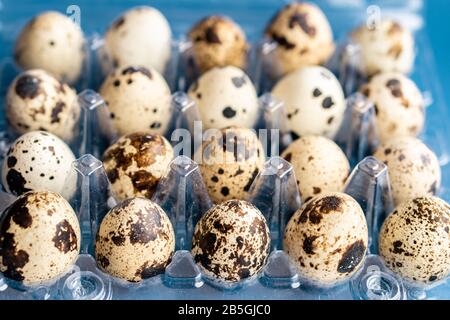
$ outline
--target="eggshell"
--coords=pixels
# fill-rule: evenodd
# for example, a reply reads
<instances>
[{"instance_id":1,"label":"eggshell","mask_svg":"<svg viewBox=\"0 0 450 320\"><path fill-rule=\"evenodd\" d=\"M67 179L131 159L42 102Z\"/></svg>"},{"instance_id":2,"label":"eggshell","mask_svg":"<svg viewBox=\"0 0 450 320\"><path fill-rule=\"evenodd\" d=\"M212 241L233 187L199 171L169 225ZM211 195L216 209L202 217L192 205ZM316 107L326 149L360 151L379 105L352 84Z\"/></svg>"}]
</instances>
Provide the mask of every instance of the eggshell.
<instances>
[{"instance_id":1,"label":"eggshell","mask_svg":"<svg viewBox=\"0 0 450 320\"><path fill-rule=\"evenodd\" d=\"M218 203L228 200L233 199L245 200L249 195L250 188L257 175L261 171L264 164L264 150L261 143L255 133L249 129L231 127L222 130L205 141L196 155L196 159L199 163L199 167L210 197L213 202Z\"/></svg>"},{"instance_id":2,"label":"eggshell","mask_svg":"<svg viewBox=\"0 0 450 320\"><path fill-rule=\"evenodd\" d=\"M193 99L197 106L204 130L211 128L215 128L219 129L231 126L235 126L247 128L251 128L255 125L259 115L257 93L249 77L241 69L231 66L220 68L214 68L205 73L189 88L188 95Z\"/></svg>"},{"instance_id":3,"label":"eggshell","mask_svg":"<svg viewBox=\"0 0 450 320\"><path fill-rule=\"evenodd\" d=\"M167 170L174 156L172 147L168 141L162 136L153 134L146 132L137 132L122 137L105 151L103 158L103 163L110 182L112 190L117 198L121 200L133 197L142 197L151 198L160 180Z\"/></svg>"},{"instance_id":4,"label":"eggshell","mask_svg":"<svg viewBox=\"0 0 450 320\"><path fill-rule=\"evenodd\" d=\"M350 278L360 268L363 263L368 243L368 229L364 214L358 203L348 195L340 193L326 193L311 200L303 205L293 216L287 225L284 237L284 249L299 269L301 276L307 281L314 285L327 287L336 285Z\"/></svg>"},{"instance_id":5,"label":"eggshell","mask_svg":"<svg viewBox=\"0 0 450 320\"><path fill-rule=\"evenodd\" d=\"M66 200L58 194L47 191L30 191L17 198L13 204L3 213L2 222L0 230L0 269L4 276L31 286L46 283L50 283L70 270L79 254L81 237L79 223L76 215L72 208Z\"/></svg>"},{"instance_id":6,"label":"eggshell","mask_svg":"<svg viewBox=\"0 0 450 320\"><path fill-rule=\"evenodd\" d=\"M420 91L414 82L405 76L399 73L383 73L373 77L369 83L362 87L362 91L375 106L376 114L377 131L381 141L385 141L391 138L401 136L417 136L422 130L425 121L424 100Z\"/></svg>"},{"instance_id":7,"label":"eggshell","mask_svg":"<svg viewBox=\"0 0 450 320\"><path fill-rule=\"evenodd\" d=\"M224 67L230 65L240 68L245 68L247 55L248 46L245 34L241 28L231 18L224 16L219 16L211 15L197 22L189 32L188 37L192 44L192 57L194 62L202 73L215 67Z\"/></svg>"},{"instance_id":8,"label":"eggshell","mask_svg":"<svg viewBox=\"0 0 450 320\"><path fill-rule=\"evenodd\" d=\"M80 107L78 103L76 91L71 88L66 84L59 81L44 70L37 69L24 72L17 76L9 87L6 100L6 117L13 130L21 134L35 130L42 130L50 132L56 135L66 141L72 141L76 135L77 131L77 127L80 115Z\"/></svg>"},{"instance_id":9,"label":"eggshell","mask_svg":"<svg viewBox=\"0 0 450 320\"><path fill-rule=\"evenodd\" d=\"M54 11L47 11L35 17L30 21L26 25L22 30L16 42L14 52L14 57L17 63L24 69L43 69L52 74L60 80L72 83L76 82L79 78L81 74L86 52L84 36L79 26L72 19L65 15Z\"/></svg>"},{"instance_id":10,"label":"eggshell","mask_svg":"<svg viewBox=\"0 0 450 320\"><path fill-rule=\"evenodd\" d=\"M175 237L172 225L165 212L155 203L145 198L135 198L126 200L109 211L102 222L97 235L95 253L98 266L104 271L116 277L132 282L137 282L164 272L172 257L175 247Z\"/></svg>"},{"instance_id":11,"label":"eggshell","mask_svg":"<svg viewBox=\"0 0 450 320\"><path fill-rule=\"evenodd\" d=\"M374 155L379 161L383 162L387 165L392 189L392 195L397 205L407 200L422 196L435 195L439 190L441 182L441 171L439 162L436 156L426 145L416 138L406 136L391 139L380 146Z\"/></svg>"},{"instance_id":12,"label":"eggshell","mask_svg":"<svg viewBox=\"0 0 450 320\"><path fill-rule=\"evenodd\" d=\"M75 156L67 145L61 140L55 136L47 132L41 131L32 131L21 136L12 144L7 153L2 165L2 183L6 191L16 195L20 195L31 190L49 190L63 195L66 199L70 199L74 195L76 188L76 174L72 166Z\"/></svg>"},{"instance_id":13,"label":"eggshell","mask_svg":"<svg viewBox=\"0 0 450 320\"><path fill-rule=\"evenodd\" d=\"M391 213L385 221L380 232L379 245L380 254L386 263L387 267L400 275L408 281L420 284L431 284L447 277L450 273L450 206L443 200L433 197L423 197L404 202Z\"/></svg>"},{"instance_id":14,"label":"eggshell","mask_svg":"<svg viewBox=\"0 0 450 320\"><path fill-rule=\"evenodd\" d=\"M285 104L290 128L295 136L310 135L310 134L321 135L331 138L335 136L342 123L346 106L344 94L341 86L338 80L328 69L316 66L301 68L285 76L276 84L272 90L273 96L282 100Z\"/></svg>"},{"instance_id":15,"label":"eggshell","mask_svg":"<svg viewBox=\"0 0 450 320\"><path fill-rule=\"evenodd\" d=\"M333 35L331 27L327 18L320 8L313 4L304 2L299 3L293 2L283 7L271 20L266 28L265 32L266 36L278 45L273 52L272 67L276 74L286 74L295 70L301 67L324 64L330 58L334 51L335 47L333 40Z\"/></svg>"},{"instance_id":16,"label":"eggshell","mask_svg":"<svg viewBox=\"0 0 450 320\"><path fill-rule=\"evenodd\" d=\"M196 262L207 276L220 281L235 282L255 276L266 263L270 248L270 234L265 218L258 209L248 202L235 200L229 200L208 210L198 223L195 229L192 248L191 252Z\"/></svg>"},{"instance_id":17,"label":"eggshell","mask_svg":"<svg viewBox=\"0 0 450 320\"><path fill-rule=\"evenodd\" d=\"M302 198L305 202L316 196L330 192L339 192L343 191L344 185L350 172L350 167L348 159L339 147L333 141L321 136L305 136L293 142L283 153L282 157L292 164Z\"/></svg>"}]
</instances>

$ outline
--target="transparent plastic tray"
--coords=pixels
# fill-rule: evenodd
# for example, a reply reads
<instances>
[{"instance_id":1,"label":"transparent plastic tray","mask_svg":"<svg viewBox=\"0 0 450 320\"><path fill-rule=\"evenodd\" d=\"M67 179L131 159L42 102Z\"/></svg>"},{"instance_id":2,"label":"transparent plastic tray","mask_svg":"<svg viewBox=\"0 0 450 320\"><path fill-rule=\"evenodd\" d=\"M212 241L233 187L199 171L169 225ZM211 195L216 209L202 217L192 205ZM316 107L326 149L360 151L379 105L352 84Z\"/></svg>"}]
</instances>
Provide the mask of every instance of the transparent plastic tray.
<instances>
[{"instance_id":1,"label":"transparent plastic tray","mask_svg":"<svg viewBox=\"0 0 450 320\"><path fill-rule=\"evenodd\" d=\"M164 274L147 279L139 283L131 283L111 277L98 269L92 256L94 236L103 216L116 202L109 191L109 183L100 159L104 146L104 138L94 124L99 111L105 108L103 100L96 92L103 76L96 55L102 44L101 36L112 21L126 9L147 3L143 1L100 0L96 1L79 0L76 5L69 1L0 1L0 106L3 110L7 87L18 72L11 55L14 42L23 25L33 16L45 10L55 10L80 17L84 33L88 38L89 58L86 62L86 71L77 85L82 109L79 136L72 146L78 159L73 166L77 177L78 191L71 202L79 217L82 231L82 249L76 265L66 274L52 283L30 288L0 276L0 299L288 299L393 299L450 299L450 279L445 279L431 287L419 288L405 282L387 269L377 254L377 237L382 221L392 208L389 183L386 166L369 156L373 147L369 141L373 109L361 96L349 93L347 99L349 125L336 139L351 160L353 172L347 182L345 192L353 196L361 205L367 218L369 229L369 252L362 269L348 281L332 288L319 288L307 285L282 249L280 238L289 218L301 204L291 165L277 156L278 146L284 148L289 142L283 116L283 104L265 93L271 87L264 77L261 33L266 23L281 5L280 1L199 1L154 1L150 4L161 10L170 22L174 35L173 56L165 76L173 90L171 130L181 128L192 130L192 121L198 118L195 106L183 92L190 80L183 77L183 51L186 31L201 17L214 13L229 15L242 26L253 46L251 63L247 70L260 91L261 120L257 128L280 129L281 137L266 151L269 156L263 170L252 185L250 201L256 205L267 218L271 231L272 251L266 265L256 278L226 287L204 276L194 262L189 252L193 229L200 216L211 206L197 164L188 157L180 155L173 160L153 199L163 207L173 223L176 235L176 252ZM376 18L380 8L383 17L392 16L415 31L417 55L414 70L411 76L423 92L428 104L426 126L420 137L438 156L442 167L443 181L439 196L450 201L450 176L447 113L438 82L431 48L428 42L425 22L423 18L424 0L368 1L321 0L315 2L324 10L332 25L336 41L341 45L345 43L348 32L368 19ZM0 119L0 149L5 152L12 138L2 112ZM12 195L0 192L0 209L4 208L15 199ZM338 73L340 65L331 60L329 67ZM352 79L342 79L344 85L348 87Z\"/></svg>"}]
</instances>

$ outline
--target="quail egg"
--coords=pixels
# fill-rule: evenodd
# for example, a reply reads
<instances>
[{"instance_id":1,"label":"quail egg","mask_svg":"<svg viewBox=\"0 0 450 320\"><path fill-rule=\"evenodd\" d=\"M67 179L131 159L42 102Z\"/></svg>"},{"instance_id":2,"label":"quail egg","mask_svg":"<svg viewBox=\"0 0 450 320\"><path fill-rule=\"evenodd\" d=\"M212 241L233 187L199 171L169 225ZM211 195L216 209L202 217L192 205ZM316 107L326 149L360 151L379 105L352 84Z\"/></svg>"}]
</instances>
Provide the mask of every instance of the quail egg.
<instances>
[{"instance_id":1,"label":"quail egg","mask_svg":"<svg viewBox=\"0 0 450 320\"><path fill-rule=\"evenodd\" d=\"M236 200L229 200L208 210L202 217L195 228L192 247L191 251L195 261L201 268L206 275L212 278L227 282L236 282L256 275L266 263L270 248L270 235L266 220L259 210L248 202Z\"/></svg>"},{"instance_id":2,"label":"quail egg","mask_svg":"<svg viewBox=\"0 0 450 320\"><path fill-rule=\"evenodd\" d=\"M2 165L2 182L6 191L15 195L20 195L31 190L49 190L60 194L69 199L74 195L76 188L76 177L75 172L72 168L72 164L75 160L75 156L67 145L57 137L47 132L41 131L32 131L21 136L12 144L7 153Z\"/></svg>"},{"instance_id":3,"label":"quail egg","mask_svg":"<svg viewBox=\"0 0 450 320\"><path fill-rule=\"evenodd\" d=\"M258 174L262 169L265 159L264 149L256 134L252 130L243 128L231 127L219 131L217 135L212 136L203 143L202 147L195 156L197 161L211 200L215 203L219 203L227 200L234 199L245 200L249 195L249 191L252 184Z\"/></svg>"},{"instance_id":4,"label":"quail egg","mask_svg":"<svg viewBox=\"0 0 450 320\"><path fill-rule=\"evenodd\" d=\"M436 156L426 145L416 138L405 136L391 139L380 146L374 155L379 161L383 162L387 165L392 189L393 198L397 205L407 200L422 196L434 195L439 191L441 180L441 171L439 162Z\"/></svg>"},{"instance_id":5,"label":"quail egg","mask_svg":"<svg viewBox=\"0 0 450 320\"><path fill-rule=\"evenodd\" d=\"M132 198L124 201L109 211L101 223L96 239L95 254L98 266L104 271L116 277L132 282L138 282L163 272L171 260L175 247L175 234L169 218L159 205L145 198Z\"/></svg>"},{"instance_id":6,"label":"quail egg","mask_svg":"<svg viewBox=\"0 0 450 320\"><path fill-rule=\"evenodd\" d=\"M21 282L27 285L37 285L54 280L70 270L79 254L81 237L79 223L75 212L66 200L58 194L47 191L30 191L17 198L13 204L7 208L3 215L0 230L0 269L5 277Z\"/></svg>"},{"instance_id":7,"label":"quail egg","mask_svg":"<svg viewBox=\"0 0 450 320\"><path fill-rule=\"evenodd\" d=\"M213 68L205 73L195 82L191 86L188 92L189 96L194 100L197 106L204 129L215 128L219 129L232 126L251 128L255 125L259 115L258 108L258 97L254 86L249 77L241 69L231 66L219 68Z\"/></svg>"},{"instance_id":8,"label":"quail egg","mask_svg":"<svg viewBox=\"0 0 450 320\"><path fill-rule=\"evenodd\" d=\"M12 83L9 87L6 100L6 117L13 130L21 134L35 130L42 130L50 132L67 141L73 140L77 131L77 126L80 115L80 108L77 99L77 95L75 91L66 84L60 82L44 70L36 69L21 73Z\"/></svg>"},{"instance_id":9,"label":"quail egg","mask_svg":"<svg viewBox=\"0 0 450 320\"><path fill-rule=\"evenodd\" d=\"M72 83L76 82L79 78L81 74L85 57L84 37L79 25L74 22L68 17L58 12L50 11L40 14L29 21L21 32L18 38L15 46L14 57L17 63L25 69L43 69L52 74L60 80Z\"/></svg>"},{"instance_id":10,"label":"quail egg","mask_svg":"<svg viewBox=\"0 0 450 320\"><path fill-rule=\"evenodd\" d=\"M105 34L105 50L107 55L115 68L123 68L133 65L146 67L148 69L155 69L160 73L164 73L167 64L171 55L171 31L169 23L160 11L152 7L144 6L140 6L131 9L122 14L119 18L114 21Z\"/></svg>"},{"instance_id":11,"label":"quail egg","mask_svg":"<svg viewBox=\"0 0 450 320\"><path fill-rule=\"evenodd\" d=\"M351 34L351 39L359 48L360 59L357 66L361 72L368 76L383 72L390 72L409 73L413 67L415 55L414 44L414 39L411 32L395 21L391 20L383 20L370 28L366 25L362 25Z\"/></svg>"},{"instance_id":12,"label":"quail egg","mask_svg":"<svg viewBox=\"0 0 450 320\"><path fill-rule=\"evenodd\" d=\"M377 123L377 131L381 141L385 141L391 138L399 136L417 136L421 131L424 125L425 120L424 107L424 100L420 91L414 82L402 74L396 73L383 73L374 76L368 84L362 87L362 91L375 106Z\"/></svg>"},{"instance_id":13,"label":"quail egg","mask_svg":"<svg viewBox=\"0 0 450 320\"><path fill-rule=\"evenodd\" d=\"M411 282L426 284L430 284L447 277L450 273L450 206L443 200L433 197L422 197L407 201L400 205L385 221L380 232L379 245L380 254L389 268Z\"/></svg>"},{"instance_id":14,"label":"quail egg","mask_svg":"<svg viewBox=\"0 0 450 320\"><path fill-rule=\"evenodd\" d=\"M283 7L272 19L266 28L265 32L266 36L277 44L273 54L272 67L276 74L286 74L295 70L301 67L324 64L330 58L333 53L335 48L332 30L327 18L319 7L311 3L298 3L294 2Z\"/></svg>"},{"instance_id":15,"label":"quail egg","mask_svg":"<svg viewBox=\"0 0 450 320\"><path fill-rule=\"evenodd\" d=\"M122 69L118 69L109 75L101 86L100 93L105 100L109 110L112 122L119 135L122 135L144 130L156 133L164 133L168 126L171 114L170 109L171 94L168 85L162 76L155 70L142 67L127 67ZM106 123L105 119L101 119Z\"/></svg>"},{"instance_id":16,"label":"quail egg","mask_svg":"<svg viewBox=\"0 0 450 320\"><path fill-rule=\"evenodd\" d=\"M321 136L305 136L293 142L283 153L282 157L293 165L295 174L301 195L305 202L316 196L330 192L342 192L343 188L350 171L350 167L348 159L339 147L333 141Z\"/></svg>"},{"instance_id":17,"label":"quail egg","mask_svg":"<svg viewBox=\"0 0 450 320\"><path fill-rule=\"evenodd\" d=\"M289 126L294 136L311 135L323 135L333 139L339 129L343 120L346 106L344 94L341 85L334 75L327 69L319 66L300 68L284 77L275 85L272 91L272 95L282 100L286 105Z\"/></svg>"},{"instance_id":18,"label":"quail egg","mask_svg":"<svg viewBox=\"0 0 450 320\"><path fill-rule=\"evenodd\" d=\"M137 132L122 137L105 151L103 158L103 164L110 182L112 190L115 196L120 200L138 196L142 197L151 198L160 180L167 170L174 156L173 148L168 141L162 136L145 132Z\"/></svg>"},{"instance_id":19,"label":"quail egg","mask_svg":"<svg viewBox=\"0 0 450 320\"><path fill-rule=\"evenodd\" d=\"M199 68L202 73L215 67L224 67L230 65L244 69L246 65L246 61L248 46L244 32L234 21L227 17L223 16L208 16L197 23L189 32L188 37L192 44L193 58L195 65Z\"/></svg>"},{"instance_id":20,"label":"quail egg","mask_svg":"<svg viewBox=\"0 0 450 320\"><path fill-rule=\"evenodd\" d=\"M293 216L287 225L284 237L284 249L299 269L301 275L314 285L327 287L335 285L348 279L362 266L368 243L368 229L364 214L358 203L350 196L340 193L327 193L312 199L301 207Z\"/></svg>"}]
</instances>

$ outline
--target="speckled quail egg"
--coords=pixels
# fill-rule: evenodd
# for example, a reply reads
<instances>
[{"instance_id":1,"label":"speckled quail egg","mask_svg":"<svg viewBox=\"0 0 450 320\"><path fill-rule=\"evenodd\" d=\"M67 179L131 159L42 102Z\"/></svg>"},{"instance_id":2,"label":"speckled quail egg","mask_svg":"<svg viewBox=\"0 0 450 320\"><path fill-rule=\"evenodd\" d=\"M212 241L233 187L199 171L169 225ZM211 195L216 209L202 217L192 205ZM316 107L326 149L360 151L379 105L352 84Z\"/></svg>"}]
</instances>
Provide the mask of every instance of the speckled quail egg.
<instances>
[{"instance_id":1,"label":"speckled quail egg","mask_svg":"<svg viewBox=\"0 0 450 320\"><path fill-rule=\"evenodd\" d=\"M411 282L426 284L430 284L446 277L450 274L450 206L443 200L433 197L422 197L405 202L396 209L385 221L380 232L379 247L380 254L389 268Z\"/></svg>"},{"instance_id":2,"label":"speckled quail egg","mask_svg":"<svg viewBox=\"0 0 450 320\"><path fill-rule=\"evenodd\" d=\"M196 23L189 32L188 37L192 44L192 55L193 61L202 73L215 67L222 67L230 65L244 69L246 65L246 61L248 46L244 32L235 22L228 17L222 16L209 16Z\"/></svg>"},{"instance_id":3,"label":"speckled quail egg","mask_svg":"<svg viewBox=\"0 0 450 320\"><path fill-rule=\"evenodd\" d=\"M343 188L350 171L350 167L348 159L339 147L333 141L321 136L305 136L293 142L283 153L282 157L292 164L295 174L301 195L305 202L316 196L330 192L341 192Z\"/></svg>"},{"instance_id":4,"label":"speckled quail egg","mask_svg":"<svg viewBox=\"0 0 450 320\"><path fill-rule=\"evenodd\" d=\"M262 169L265 159L264 149L256 134L252 130L243 128L231 127L223 130L205 140L202 146L195 156L195 160L199 163L199 167L210 197L213 202L218 203L232 199L246 200L249 194L250 187L258 174Z\"/></svg>"},{"instance_id":5,"label":"speckled quail egg","mask_svg":"<svg viewBox=\"0 0 450 320\"><path fill-rule=\"evenodd\" d=\"M294 135L299 136L311 134L322 135L333 138L340 127L343 120L346 106L344 94L341 85L334 75L327 69L319 66L300 68L284 77L275 85L272 91L273 95L285 102L290 129Z\"/></svg>"},{"instance_id":6,"label":"speckled quail egg","mask_svg":"<svg viewBox=\"0 0 450 320\"><path fill-rule=\"evenodd\" d=\"M171 52L171 31L169 23L161 12L154 8L146 6L131 8L114 21L105 34L105 50L114 67L122 68L132 65L138 65L150 69L154 68L160 73L164 73L167 64L170 58Z\"/></svg>"},{"instance_id":7,"label":"speckled quail egg","mask_svg":"<svg viewBox=\"0 0 450 320\"><path fill-rule=\"evenodd\" d=\"M96 239L95 254L98 266L104 271L116 277L132 282L137 282L163 272L171 260L175 247L175 234L169 218L159 205L145 198L132 198L124 201L109 211L101 223Z\"/></svg>"},{"instance_id":8,"label":"speckled quail egg","mask_svg":"<svg viewBox=\"0 0 450 320\"><path fill-rule=\"evenodd\" d=\"M416 138L405 136L391 139L380 146L374 155L379 161L383 162L387 165L392 188L392 194L395 202L399 204L407 200L422 196L434 195L439 191L441 180L441 171L439 162L436 156L426 145Z\"/></svg>"},{"instance_id":9,"label":"speckled quail egg","mask_svg":"<svg viewBox=\"0 0 450 320\"><path fill-rule=\"evenodd\" d=\"M2 182L6 191L16 195L20 195L31 190L49 190L61 194L68 199L72 197L76 189L76 173L72 168L72 164L75 160L75 156L67 145L57 137L49 133L42 131L34 131L25 134L18 138L10 147L3 162L2 169Z\"/></svg>"},{"instance_id":10,"label":"speckled quail egg","mask_svg":"<svg viewBox=\"0 0 450 320\"><path fill-rule=\"evenodd\" d=\"M424 105L424 100L420 91L412 80L399 73L383 73L373 77L370 82L362 87L362 91L375 106L377 123L377 130L380 140L384 141L397 136L417 136L421 131L424 125L425 120Z\"/></svg>"},{"instance_id":11,"label":"speckled quail egg","mask_svg":"<svg viewBox=\"0 0 450 320\"><path fill-rule=\"evenodd\" d=\"M116 197L121 200L139 196L151 198L160 180L166 172L174 156L173 148L167 140L162 136L145 132L137 132L122 137L105 151L103 158L103 163L113 191Z\"/></svg>"},{"instance_id":12,"label":"speckled quail egg","mask_svg":"<svg viewBox=\"0 0 450 320\"><path fill-rule=\"evenodd\" d=\"M195 82L191 86L188 92L189 96L194 100L197 106L204 130L211 128L223 128L231 126L250 128L254 126L259 116L258 108L258 97L254 85L248 76L239 68L231 66L220 68L214 68L205 73Z\"/></svg>"},{"instance_id":13,"label":"speckled quail egg","mask_svg":"<svg viewBox=\"0 0 450 320\"><path fill-rule=\"evenodd\" d=\"M326 287L335 285L351 277L362 265L366 253L368 241L368 229L364 214L358 203L350 196L340 193L328 193L314 198L302 206L293 216L287 225L284 237L284 249L298 267L302 277L306 278L311 284Z\"/></svg>"},{"instance_id":14,"label":"speckled quail egg","mask_svg":"<svg viewBox=\"0 0 450 320\"><path fill-rule=\"evenodd\" d=\"M79 78L81 74L85 57L84 37L79 25L75 23L68 17L58 12L50 11L40 14L29 21L20 34L16 42L14 56L17 63L25 69L43 69L49 72L55 76L60 80L72 83L76 82Z\"/></svg>"},{"instance_id":15,"label":"speckled quail egg","mask_svg":"<svg viewBox=\"0 0 450 320\"><path fill-rule=\"evenodd\" d=\"M282 8L272 19L266 28L265 33L270 39L277 43L273 56L272 67L276 74L285 74L295 70L300 67L324 64L330 58L334 51L333 33L327 18L318 6L312 3L291 3Z\"/></svg>"},{"instance_id":16,"label":"speckled quail egg","mask_svg":"<svg viewBox=\"0 0 450 320\"><path fill-rule=\"evenodd\" d=\"M403 27L397 22L390 20L382 20L374 26L370 28L366 25L362 25L351 34L351 39L359 48L360 59L357 65L361 72L369 76L373 75L380 72L392 72L409 73L413 67L415 55L414 48L414 39L411 32Z\"/></svg>"},{"instance_id":17,"label":"speckled quail egg","mask_svg":"<svg viewBox=\"0 0 450 320\"><path fill-rule=\"evenodd\" d=\"M79 223L75 212L66 200L58 194L47 191L30 191L17 198L13 204L7 208L3 215L0 230L0 269L5 277L21 282L27 285L36 285L54 280L70 270L79 254L81 237Z\"/></svg>"},{"instance_id":18,"label":"speckled quail egg","mask_svg":"<svg viewBox=\"0 0 450 320\"><path fill-rule=\"evenodd\" d=\"M204 214L196 226L194 233L191 253L195 261L206 275L211 278L227 282L236 282L256 275L266 263L270 248L270 235L266 220L259 210L247 201L230 200L213 207Z\"/></svg>"},{"instance_id":19,"label":"speckled quail egg","mask_svg":"<svg viewBox=\"0 0 450 320\"><path fill-rule=\"evenodd\" d=\"M19 74L9 87L6 100L6 116L11 127L17 132L21 134L35 130L42 130L50 132L67 141L73 140L77 131L77 126L80 115L80 107L77 100L77 95L75 91L67 85L59 81L44 70L37 69L27 71Z\"/></svg>"},{"instance_id":20,"label":"speckled quail egg","mask_svg":"<svg viewBox=\"0 0 450 320\"><path fill-rule=\"evenodd\" d=\"M109 75L100 88L100 93L105 100L109 110L112 122L116 129L118 134L122 135L144 130L162 134L166 130L169 123L171 114L170 109L171 94L170 89L162 76L155 70L142 67L127 67L122 69L118 69Z\"/></svg>"}]
</instances>

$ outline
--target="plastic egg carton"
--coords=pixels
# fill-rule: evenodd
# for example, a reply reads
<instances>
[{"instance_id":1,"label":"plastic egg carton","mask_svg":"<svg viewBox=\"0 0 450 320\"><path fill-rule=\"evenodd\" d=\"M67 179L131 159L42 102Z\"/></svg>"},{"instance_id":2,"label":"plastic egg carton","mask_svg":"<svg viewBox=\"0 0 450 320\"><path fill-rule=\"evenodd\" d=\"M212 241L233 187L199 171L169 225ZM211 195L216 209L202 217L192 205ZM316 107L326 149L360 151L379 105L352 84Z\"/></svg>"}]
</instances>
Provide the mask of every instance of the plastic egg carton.
<instances>
[{"instance_id":1,"label":"plastic egg carton","mask_svg":"<svg viewBox=\"0 0 450 320\"><path fill-rule=\"evenodd\" d=\"M119 13L131 7L146 3L138 1L95 1L79 0L77 5L72 5L69 1L17 2L2 0L0 4L0 106L4 107L5 95L8 85L19 71L12 60L11 54L14 42L20 29L32 16L49 9L80 15L84 32L88 36L85 72L77 85L79 92L78 98L82 109L78 137L71 147L78 158L73 165L77 180L77 193L70 201L79 218L82 232L81 253L74 267L66 274L52 282L35 287L27 287L22 284L0 276L0 299L277 299L352 299L361 300L450 299L450 278L428 287L418 287L401 279L386 268L380 257L376 255L378 234L383 220L394 209L386 165L369 156L376 146L374 130L374 107L361 95L354 93L360 81L355 73L339 63L338 54L352 54L351 45L347 41L348 32L368 19L376 19L380 9L383 16L393 16L414 30L417 52L415 67L411 76L421 89L428 102L426 126L420 138L437 154L442 167L443 181L439 196L449 201L450 176L449 161L447 115L437 78L432 52L428 43L422 17L423 1L405 0L388 1L340 0L327 0L315 1L328 16L339 46L338 53L328 66L339 78L347 95L347 109L345 121L335 140L342 148L350 160L353 171L346 183L345 191L356 199L365 213L369 229L369 246L364 265L350 280L327 288L319 288L308 284L282 249L283 232L288 220L301 204L292 165L277 155L292 141L287 127L283 102L275 99L268 93L274 82L265 77L267 62L274 44L260 39L264 25L282 4L275 0L259 1L154 1L150 4L161 10L169 20L174 34L173 54L165 76L173 91L171 125L166 135L169 139L174 129L187 129L192 135L192 141L185 142L185 150L196 146L202 138L194 129L193 122L199 118L195 104L184 92L192 80L185 77L185 57L190 47L184 36L192 24L207 14L219 13L231 16L243 27L253 44L247 71L260 93L260 120L256 128L276 129L280 135L270 136L266 150L267 162L250 189L250 201L258 207L265 216L271 231L272 249L266 265L256 277L233 284L224 284L202 274L189 252L194 227L201 216L212 206L197 164L186 155L180 155L173 160L167 173L160 183L152 200L160 204L172 221L176 236L176 251L164 274L155 276L138 283L131 283L109 276L97 268L93 255L95 236L103 217L117 202L112 195L108 179L100 160L103 151L113 138L102 133L96 125L99 116L106 108L103 98L95 92L105 75L98 62L102 46L101 34ZM0 149L5 152L14 137L2 115ZM16 197L0 191L0 211L6 208Z\"/></svg>"}]
</instances>

